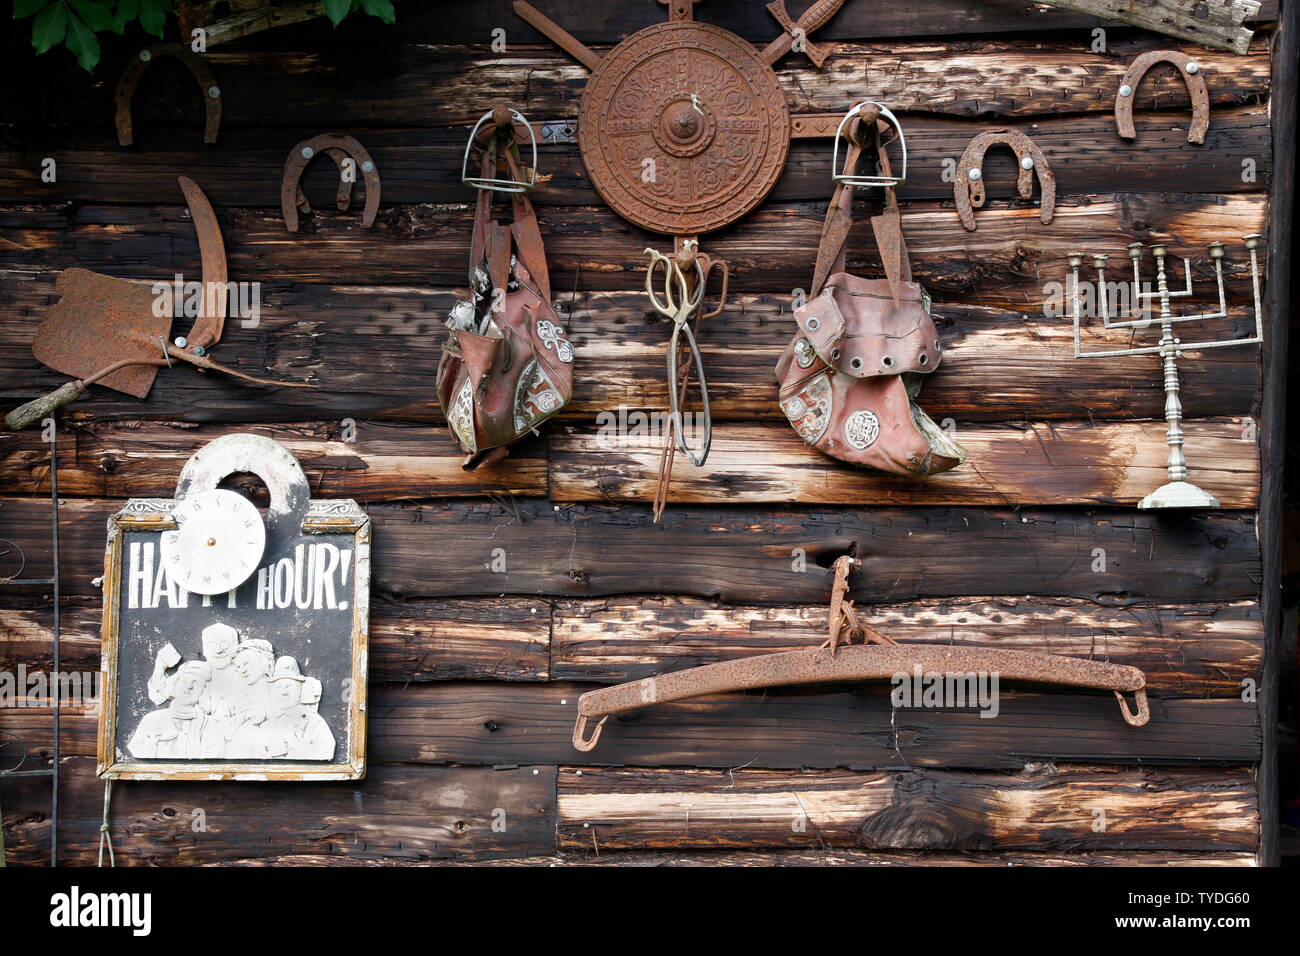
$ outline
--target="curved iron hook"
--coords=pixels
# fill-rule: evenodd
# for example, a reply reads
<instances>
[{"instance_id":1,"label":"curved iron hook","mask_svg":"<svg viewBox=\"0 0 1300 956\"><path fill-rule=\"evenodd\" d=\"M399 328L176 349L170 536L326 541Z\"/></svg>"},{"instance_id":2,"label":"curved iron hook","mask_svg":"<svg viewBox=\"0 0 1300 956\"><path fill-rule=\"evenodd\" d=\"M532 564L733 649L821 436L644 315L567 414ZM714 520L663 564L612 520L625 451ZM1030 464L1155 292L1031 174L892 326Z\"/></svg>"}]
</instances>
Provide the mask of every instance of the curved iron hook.
<instances>
[{"instance_id":1,"label":"curved iron hook","mask_svg":"<svg viewBox=\"0 0 1300 956\"><path fill-rule=\"evenodd\" d=\"M280 190L282 212L288 232L297 232L299 225L299 182L303 173L313 158L323 152L330 153L342 169L343 159L351 157L366 185L366 200L361 224L365 228L372 227L376 219L381 197L381 187L376 165L367 150L351 135L321 134L296 144L286 160ZM346 209L344 190L341 182L339 193L340 209ZM336 150L346 154L341 158L332 152ZM350 200L350 186L347 192Z\"/></svg>"},{"instance_id":2,"label":"curved iron hook","mask_svg":"<svg viewBox=\"0 0 1300 956\"><path fill-rule=\"evenodd\" d=\"M119 78L115 94L116 107L115 120L119 144L125 146L133 145L133 121L131 111L132 98L142 75L149 65L160 56L171 56L181 60L195 77L200 86L205 106L204 143L216 143L222 115L221 90L209 65L186 45L177 43L160 43L148 47L135 56Z\"/></svg>"},{"instance_id":3,"label":"curved iron hook","mask_svg":"<svg viewBox=\"0 0 1300 956\"><path fill-rule=\"evenodd\" d=\"M1133 104L1138 87L1150 67L1159 62L1168 62L1177 68L1185 81L1191 98L1193 114L1187 137L1189 143L1203 144L1209 125L1209 99L1207 87L1199 64L1186 54L1173 50L1157 50L1141 54L1130 63L1121 80L1115 103L1115 119L1119 136L1128 140L1137 137L1133 122Z\"/></svg>"},{"instance_id":4,"label":"curved iron hook","mask_svg":"<svg viewBox=\"0 0 1300 956\"><path fill-rule=\"evenodd\" d=\"M589 752L597 745L604 725L608 717L601 717L597 722L590 738L584 737L589 717L580 714L576 720L572 740L574 748L583 752Z\"/></svg>"},{"instance_id":5,"label":"curved iron hook","mask_svg":"<svg viewBox=\"0 0 1300 956\"><path fill-rule=\"evenodd\" d=\"M1021 198L1031 199L1033 175L1037 172L1041 188L1040 219L1043 224L1051 223L1054 213L1056 190L1055 177L1043 153L1031 139L1021 131L1012 129L1001 129L978 133L967 146L958 165L954 187L954 199L963 226L970 232L976 229L974 210L983 206L986 198L982 167L984 155L991 146L1004 143L1016 154L1018 167L1017 187Z\"/></svg>"}]
</instances>

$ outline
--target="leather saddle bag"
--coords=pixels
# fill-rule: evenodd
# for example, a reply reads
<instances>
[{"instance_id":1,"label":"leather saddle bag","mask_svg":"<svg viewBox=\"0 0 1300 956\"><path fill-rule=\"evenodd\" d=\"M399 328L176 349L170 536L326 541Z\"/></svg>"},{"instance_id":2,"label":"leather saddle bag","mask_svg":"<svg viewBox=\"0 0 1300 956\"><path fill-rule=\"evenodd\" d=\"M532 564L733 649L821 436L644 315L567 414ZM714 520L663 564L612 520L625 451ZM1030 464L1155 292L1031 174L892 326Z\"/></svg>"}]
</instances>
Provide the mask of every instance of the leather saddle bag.
<instances>
[{"instance_id":1,"label":"leather saddle bag","mask_svg":"<svg viewBox=\"0 0 1300 956\"><path fill-rule=\"evenodd\" d=\"M871 220L887 279L862 279L844 271L845 245L852 222L853 185L840 181L833 196L820 241L810 300L794 313L798 329L776 365L780 405L796 432L810 445L837 459L899 475L925 476L949 470L965 461L965 453L914 401L924 380L940 363L941 347L925 290L912 279L894 187L886 187L884 212ZM869 133L876 146L879 170L888 178L888 162L875 120ZM863 148L851 139L846 168L852 173Z\"/></svg>"},{"instance_id":2,"label":"leather saddle bag","mask_svg":"<svg viewBox=\"0 0 1300 956\"><path fill-rule=\"evenodd\" d=\"M551 303L549 275L536 215L526 192L512 192L513 223L505 224L492 220L492 190L479 187L471 249L468 298L456 302L446 323L449 331L437 373L438 398L452 435L467 455L462 467L470 471L506 457L506 446L533 432L571 399L574 350ZM504 166L512 180L521 181L521 165L514 141L498 136L484 152L482 179L493 181L498 164Z\"/></svg>"}]
</instances>

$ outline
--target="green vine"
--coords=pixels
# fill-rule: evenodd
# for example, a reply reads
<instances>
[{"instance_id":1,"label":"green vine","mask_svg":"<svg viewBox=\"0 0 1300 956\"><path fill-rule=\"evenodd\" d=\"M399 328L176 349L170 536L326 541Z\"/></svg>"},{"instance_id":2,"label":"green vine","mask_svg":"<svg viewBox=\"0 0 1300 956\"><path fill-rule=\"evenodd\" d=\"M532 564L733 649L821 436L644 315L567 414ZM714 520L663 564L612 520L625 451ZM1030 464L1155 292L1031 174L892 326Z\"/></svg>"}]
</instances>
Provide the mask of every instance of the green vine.
<instances>
[{"instance_id":1,"label":"green vine","mask_svg":"<svg viewBox=\"0 0 1300 956\"><path fill-rule=\"evenodd\" d=\"M97 34L107 32L121 35L129 24L138 22L144 31L158 38L163 37L168 14L175 14L172 0L13 0L13 15L16 20L32 17L32 45L38 56L60 44L74 55L82 68L90 72L99 62L101 51ZM395 12L391 0L322 0L321 6L335 27L352 12L356 11L375 16L388 25L395 22Z\"/></svg>"}]
</instances>

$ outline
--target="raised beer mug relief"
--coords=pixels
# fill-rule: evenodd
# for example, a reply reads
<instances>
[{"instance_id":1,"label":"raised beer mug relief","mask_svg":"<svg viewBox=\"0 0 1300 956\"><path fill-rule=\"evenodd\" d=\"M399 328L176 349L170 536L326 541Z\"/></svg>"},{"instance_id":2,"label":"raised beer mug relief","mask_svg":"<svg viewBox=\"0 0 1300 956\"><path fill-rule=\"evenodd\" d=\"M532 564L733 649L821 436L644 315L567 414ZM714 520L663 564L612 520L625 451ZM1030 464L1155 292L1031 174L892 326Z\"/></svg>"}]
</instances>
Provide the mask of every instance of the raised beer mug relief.
<instances>
[{"instance_id":1,"label":"raised beer mug relief","mask_svg":"<svg viewBox=\"0 0 1300 956\"><path fill-rule=\"evenodd\" d=\"M100 710L98 774L112 778L311 780L359 779L364 773L370 523L353 500L311 500L308 479L294 456L271 438L238 433L215 440L194 454L181 471L174 499L134 498L109 519L105 561L103 637L104 706ZM237 472L255 474L266 484L271 502L264 516L245 496L217 485Z\"/></svg>"}]
</instances>

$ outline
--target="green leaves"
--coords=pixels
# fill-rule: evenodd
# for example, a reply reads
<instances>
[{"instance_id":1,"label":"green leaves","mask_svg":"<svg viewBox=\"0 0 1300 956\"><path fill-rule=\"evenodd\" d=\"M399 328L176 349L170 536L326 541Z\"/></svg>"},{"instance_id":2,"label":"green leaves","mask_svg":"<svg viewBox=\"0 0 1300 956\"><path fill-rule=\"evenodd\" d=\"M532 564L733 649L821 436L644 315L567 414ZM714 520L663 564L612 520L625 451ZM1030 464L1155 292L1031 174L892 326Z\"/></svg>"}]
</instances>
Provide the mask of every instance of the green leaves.
<instances>
[{"instance_id":1,"label":"green leaves","mask_svg":"<svg viewBox=\"0 0 1300 956\"><path fill-rule=\"evenodd\" d=\"M395 20L395 11L391 0L321 0L327 15L335 27L355 9L376 17L386 24L393 24Z\"/></svg>"},{"instance_id":2,"label":"green leaves","mask_svg":"<svg viewBox=\"0 0 1300 956\"><path fill-rule=\"evenodd\" d=\"M53 46L61 42L77 59L79 64L89 72L100 60L100 48L96 33L108 30L121 34L125 22L120 9L125 3L112 0L13 0L14 18L19 19L34 15L32 27L32 45L38 55L46 52Z\"/></svg>"},{"instance_id":3,"label":"green leaves","mask_svg":"<svg viewBox=\"0 0 1300 956\"><path fill-rule=\"evenodd\" d=\"M44 53L55 44L64 40L68 24L69 15L62 3L57 0L39 12L33 21L32 44L38 55Z\"/></svg>"},{"instance_id":4,"label":"green leaves","mask_svg":"<svg viewBox=\"0 0 1300 956\"><path fill-rule=\"evenodd\" d=\"M83 70L91 71L100 59L100 46L93 30L77 15L71 13L68 18L67 31L64 38L65 46L75 55Z\"/></svg>"},{"instance_id":5,"label":"green leaves","mask_svg":"<svg viewBox=\"0 0 1300 956\"><path fill-rule=\"evenodd\" d=\"M101 51L97 34L108 31L121 35L129 23L137 22L148 33L160 39L164 37L168 14L174 13L173 0L12 0L14 20L32 17L32 46L39 56L60 43L74 55L82 68L90 72L99 62ZM395 11L391 0L322 0L325 12L335 27L353 11L360 11L378 18L387 25L395 23Z\"/></svg>"},{"instance_id":6,"label":"green leaves","mask_svg":"<svg viewBox=\"0 0 1300 956\"><path fill-rule=\"evenodd\" d=\"M171 0L139 0L139 21L142 27L149 33L159 38L163 38L166 13L173 11Z\"/></svg>"},{"instance_id":7,"label":"green leaves","mask_svg":"<svg viewBox=\"0 0 1300 956\"><path fill-rule=\"evenodd\" d=\"M323 0L323 6L327 15L335 27L351 12L353 5L352 0Z\"/></svg>"},{"instance_id":8,"label":"green leaves","mask_svg":"<svg viewBox=\"0 0 1300 956\"><path fill-rule=\"evenodd\" d=\"M361 0L361 8L367 13L380 19L387 24L393 24L395 20L395 11L391 0Z\"/></svg>"}]
</instances>

